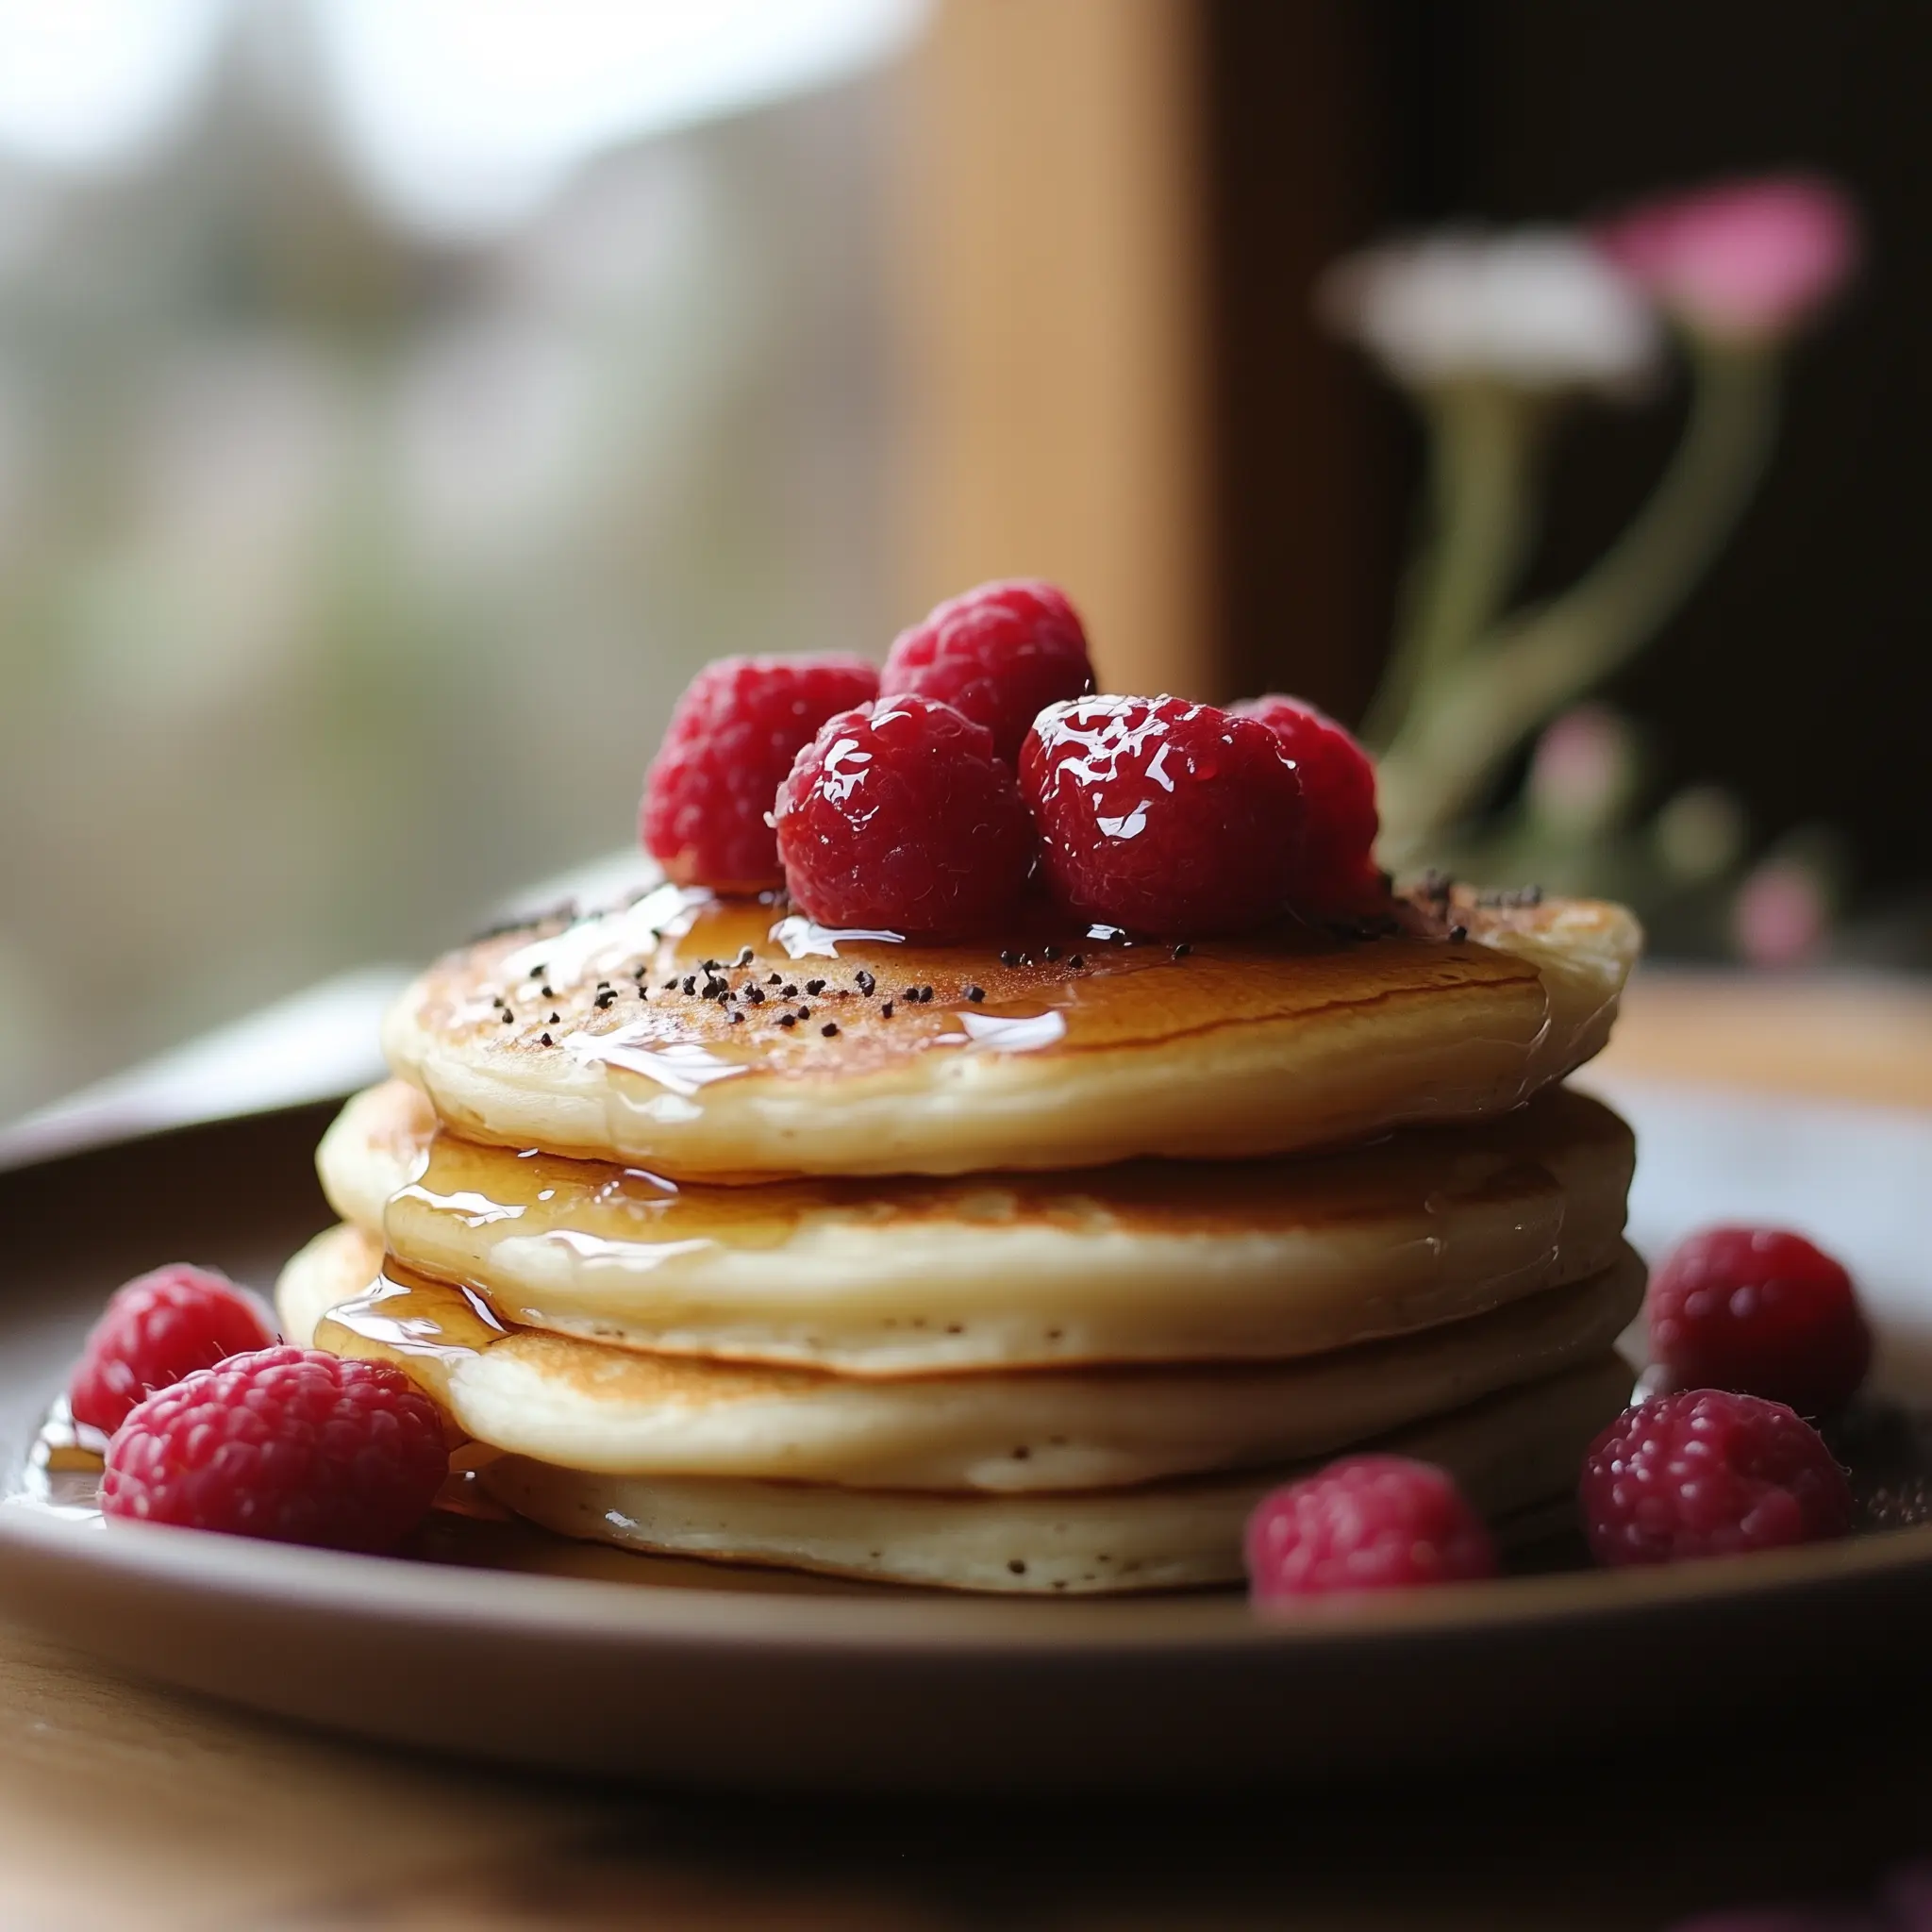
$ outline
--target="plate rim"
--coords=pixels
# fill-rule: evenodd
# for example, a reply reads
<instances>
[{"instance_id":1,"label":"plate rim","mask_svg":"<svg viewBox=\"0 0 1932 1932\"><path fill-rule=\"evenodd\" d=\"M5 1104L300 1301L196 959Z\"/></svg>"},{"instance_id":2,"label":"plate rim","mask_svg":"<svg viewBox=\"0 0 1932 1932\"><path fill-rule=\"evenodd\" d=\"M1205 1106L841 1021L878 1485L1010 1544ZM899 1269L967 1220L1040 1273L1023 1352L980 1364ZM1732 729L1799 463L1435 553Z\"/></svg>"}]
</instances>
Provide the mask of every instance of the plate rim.
<instances>
[{"instance_id":1,"label":"plate rim","mask_svg":"<svg viewBox=\"0 0 1932 1932\"><path fill-rule=\"evenodd\" d=\"M462 1568L409 1557L369 1557L133 1523L76 1522L11 1499L0 1507L0 1551L70 1572L212 1592L231 1604L424 1625L455 1624L555 1640L570 1638L828 1656L857 1652L1020 1658L1083 1654L1304 1652L1312 1646L1478 1637L1533 1625L1577 1624L1856 1589L1871 1579L1932 1574L1932 1524L1868 1533L1832 1542L1618 1571L1591 1570L1497 1579L1427 1591L1318 1601L1285 1610L1256 1610L1235 1591L1091 1599L982 1597L964 1592L820 1594L646 1587L612 1579ZM21 1593L0 1578L0 1598Z\"/></svg>"}]
</instances>

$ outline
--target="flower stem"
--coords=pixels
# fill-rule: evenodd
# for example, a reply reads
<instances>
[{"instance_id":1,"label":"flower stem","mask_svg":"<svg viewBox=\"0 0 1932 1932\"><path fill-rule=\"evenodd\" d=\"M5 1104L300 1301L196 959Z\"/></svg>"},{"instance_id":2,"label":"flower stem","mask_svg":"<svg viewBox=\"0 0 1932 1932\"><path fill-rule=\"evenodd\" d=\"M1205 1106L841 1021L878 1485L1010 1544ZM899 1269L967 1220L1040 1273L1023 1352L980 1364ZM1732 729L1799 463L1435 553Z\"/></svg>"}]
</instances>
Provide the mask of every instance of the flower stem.
<instances>
[{"instance_id":1,"label":"flower stem","mask_svg":"<svg viewBox=\"0 0 1932 1932\"><path fill-rule=\"evenodd\" d=\"M1397 738L1418 696L1457 662L1496 619L1521 564L1532 525L1529 513L1533 446L1545 413L1531 395L1497 382L1451 383L1422 392L1430 450L1430 536L1407 590L1395 641L1362 732L1370 744L1386 745Z\"/></svg>"},{"instance_id":2,"label":"flower stem","mask_svg":"<svg viewBox=\"0 0 1932 1932\"><path fill-rule=\"evenodd\" d=\"M1537 726L1631 659L1679 607L1733 531L1766 466L1777 422L1777 363L1770 350L1691 339L1695 380L1690 420L1672 462L1647 502L1608 552L1569 591L1502 624L1490 641L1418 689L1379 768L1387 851L1399 865L1476 808L1506 759Z\"/></svg>"}]
</instances>

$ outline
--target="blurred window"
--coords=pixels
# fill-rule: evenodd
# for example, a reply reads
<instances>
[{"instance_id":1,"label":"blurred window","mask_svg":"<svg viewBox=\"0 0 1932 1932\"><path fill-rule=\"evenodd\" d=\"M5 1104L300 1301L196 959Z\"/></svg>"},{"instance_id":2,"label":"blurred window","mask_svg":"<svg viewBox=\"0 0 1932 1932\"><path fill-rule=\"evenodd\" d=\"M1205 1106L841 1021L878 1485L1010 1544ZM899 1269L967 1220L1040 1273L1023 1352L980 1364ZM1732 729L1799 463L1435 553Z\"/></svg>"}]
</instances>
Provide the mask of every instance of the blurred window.
<instances>
[{"instance_id":1,"label":"blurred window","mask_svg":"<svg viewBox=\"0 0 1932 1932\"><path fill-rule=\"evenodd\" d=\"M0 0L0 804L8 822L0 910L0 1116L349 963L415 954L456 937L505 890L621 841L668 706L694 666L721 652L869 647L891 628L884 537L884 75L924 21L918 0Z\"/></svg>"}]
</instances>

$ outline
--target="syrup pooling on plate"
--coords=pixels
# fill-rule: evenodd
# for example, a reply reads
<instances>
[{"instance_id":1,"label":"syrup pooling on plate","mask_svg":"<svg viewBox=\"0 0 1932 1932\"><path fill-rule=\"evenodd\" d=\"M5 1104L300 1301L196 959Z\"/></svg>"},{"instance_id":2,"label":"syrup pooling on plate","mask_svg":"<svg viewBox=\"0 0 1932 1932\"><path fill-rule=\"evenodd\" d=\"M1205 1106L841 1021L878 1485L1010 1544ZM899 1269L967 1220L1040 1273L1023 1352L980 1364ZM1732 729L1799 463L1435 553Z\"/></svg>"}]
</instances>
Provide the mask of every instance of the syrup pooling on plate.
<instances>
[{"instance_id":1,"label":"syrup pooling on plate","mask_svg":"<svg viewBox=\"0 0 1932 1932\"><path fill-rule=\"evenodd\" d=\"M65 1393L56 1400L36 1434L24 1465L15 1499L71 1520L98 1523L101 1519L96 1504L96 1491L108 1440L99 1431L75 1420Z\"/></svg>"}]
</instances>

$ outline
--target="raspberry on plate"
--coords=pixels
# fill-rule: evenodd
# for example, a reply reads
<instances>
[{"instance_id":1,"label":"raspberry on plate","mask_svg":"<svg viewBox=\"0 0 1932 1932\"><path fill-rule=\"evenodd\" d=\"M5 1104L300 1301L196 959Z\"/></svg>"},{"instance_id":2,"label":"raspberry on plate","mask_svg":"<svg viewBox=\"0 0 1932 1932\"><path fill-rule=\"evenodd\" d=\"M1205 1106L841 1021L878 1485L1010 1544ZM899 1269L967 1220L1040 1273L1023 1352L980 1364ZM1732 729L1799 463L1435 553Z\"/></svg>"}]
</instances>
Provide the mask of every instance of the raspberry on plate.
<instances>
[{"instance_id":1,"label":"raspberry on plate","mask_svg":"<svg viewBox=\"0 0 1932 1932\"><path fill-rule=\"evenodd\" d=\"M1040 714L1022 749L1021 786L1040 829L1045 873L1057 897L1075 914L1144 933L1195 936L1252 929L1284 912L1302 862L1304 808L1300 780L1272 730L1258 722L1179 698L1104 695L1058 704Z\"/></svg>"},{"instance_id":2,"label":"raspberry on plate","mask_svg":"<svg viewBox=\"0 0 1932 1932\"><path fill-rule=\"evenodd\" d=\"M909 692L943 701L992 731L997 754L1011 762L1035 718L1047 705L1091 691L1093 678L1084 629L1069 600L1057 587L1040 580L1017 579L986 583L938 606L919 624L902 632L892 644L880 675L879 695L890 698Z\"/></svg>"},{"instance_id":3,"label":"raspberry on plate","mask_svg":"<svg viewBox=\"0 0 1932 1932\"><path fill-rule=\"evenodd\" d=\"M298 1543L374 1553L392 1548L428 1511L448 1469L442 1424L437 1407L398 1370L386 1363L341 1358L320 1351L279 1346L232 1357L156 1392L133 1409L110 1441L99 1497L106 1515Z\"/></svg>"},{"instance_id":4,"label":"raspberry on plate","mask_svg":"<svg viewBox=\"0 0 1932 1932\"><path fill-rule=\"evenodd\" d=\"M1009 768L995 753L991 733L940 700L904 694L837 715L802 750L778 791L774 814L778 846L791 899L811 917L832 926L887 928L923 937L962 938L995 930L1016 908L1033 871L1037 850L1033 827Z\"/></svg>"},{"instance_id":5,"label":"raspberry on plate","mask_svg":"<svg viewBox=\"0 0 1932 1932\"><path fill-rule=\"evenodd\" d=\"M640 817L640 838L673 880L731 891L750 891L778 885L782 873L769 819L774 792L799 752L827 718L875 695L878 674L870 663L852 656L732 658L715 661L698 673L678 701L647 779Z\"/></svg>"},{"instance_id":6,"label":"raspberry on plate","mask_svg":"<svg viewBox=\"0 0 1932 1932\"><path fill-rule=\"evenodd\" d=\"M110 1435L143 1396L235 1354L271 1345L277 1339L258 1301L217 1273L185 1262L155 1269L117 1289L89 1335L70 1383L70 1406L75 1421Z\"/></svg>"},{"instance_id":7,"label":"raspberry on plate","mask_svg":"<svg viewBox=\"0 0 1932 1932\"><path fill-rule=\"evenodd\" d=\"M1842 1406L1857 1389L1869 1368L1874 1343L1847 1270L1803 1237L1782 1230L1726 1225L1704 1230L1682 1242L1655 1273L1646 1307L1651 1358L1674 1388L1729 1388L1786 1404L1804 1414L1822 1416Z\"/></svg>"},{"instance_id":8,"label":"raspberry on plate","mask_svg":"<svg viewBox=\"0 0 1932 1932\"><path fill-rule=\"evenodd\" d=\"M1311 908L1345 908L1382 896L1382 881L1373 855L1379 826L1374 765L1361 745L1341 725L1307 702L1276 692L1236 704L1234 715L1253 718L1272 730L1299 773L1305 802L1305 835L1302 865L1291 891L1295 905Z\"/></svg>"},{"instance_id":9,"label":"raspberry on plate","mask_svg":"<svg viewBox=\"0 0 1932 1932\"><path fill-rule=\"evenodd\" d=\"M1629 1408L1598 1437L1587 1454L1579 1492L1585 1532L1597 1561L1611 1566L1661 1563L1793 1545L1842 1536L1852 1525L1856 1506L1844 1474L1817 1432L1787 1407L1750 1394L1695 1389L1664 1396Z\"/></svg>"},{"instance_id":10,"label":"raspberry on plate","mask_svg":"<svg viewBox=\"0 0 1932 1932\"><path fill-rule=\"evenodd\" d=\"M1246 1561L1252 1595L1257 1602L1479 1579L1496 1574L1496 1553L1487 1527L1444 1470L1395 1456L1370 1455L1341 1460L1263 1499L1250 1518L1246 1534Z\"/></svg>"}]
</instances>

